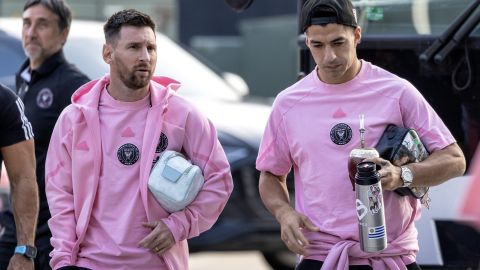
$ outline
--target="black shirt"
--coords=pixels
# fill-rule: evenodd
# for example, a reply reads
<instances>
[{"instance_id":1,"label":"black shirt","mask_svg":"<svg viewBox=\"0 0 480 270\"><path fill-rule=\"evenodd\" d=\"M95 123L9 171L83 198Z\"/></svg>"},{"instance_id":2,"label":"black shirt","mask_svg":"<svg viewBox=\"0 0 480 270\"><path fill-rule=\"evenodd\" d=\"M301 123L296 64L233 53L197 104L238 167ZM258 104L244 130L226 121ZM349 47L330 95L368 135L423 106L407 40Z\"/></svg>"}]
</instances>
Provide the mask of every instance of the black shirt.
<instances>
[{"instance_id":1,"label":"black shirt","mask_svg":"<svg viewBox=\"0 0 480 270\"><path fill-rule=\"evenodd\" d=\"M29 82L22 77L22 73L29 68L29 60L27 59L16 74L16 83L17 93L23 101L25 105L25 114L31 123L35 137L36 175L39 189L40 205L40 209L37 227L37 238L44 236L49 238L50 234L47 223L50 215L45 193L45 163L48 146L52 132L58 117L64 108L71 103L71 96L79 87L89 81L89 78L77 69L74 65L67 62L65 58L62 50L60 50L45 61L38 69L34 70L30 73L31 77Z\"/></svg>"},{"instance_id":2,"label":"black shirt","mask_svg":"<svg viewBox=\"0 0 480 270\"><path fill-rule=\"evenodd\" d=\"M32 126L24 115L24 106L21 100L9 89L0 83L0 148L12 145L22 141L29 140L33 138ZM3 160L2 154L0 150L0 165Z\"/></svg>"}]
</instances>

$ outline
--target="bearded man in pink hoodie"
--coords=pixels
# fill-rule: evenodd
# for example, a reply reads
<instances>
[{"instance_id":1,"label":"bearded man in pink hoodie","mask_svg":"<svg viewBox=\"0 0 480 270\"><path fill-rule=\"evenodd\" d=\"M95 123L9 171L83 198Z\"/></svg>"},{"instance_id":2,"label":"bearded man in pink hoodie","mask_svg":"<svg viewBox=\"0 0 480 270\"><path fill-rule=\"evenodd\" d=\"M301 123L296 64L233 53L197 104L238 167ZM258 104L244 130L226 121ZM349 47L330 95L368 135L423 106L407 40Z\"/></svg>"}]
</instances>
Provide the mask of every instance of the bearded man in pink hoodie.
<instances>
[{"instance_id":1,"label":"bearded man in pink hoodie","mask_svg":"<svg viewBox=\"0 0 480 270\"><path fill-rule=\"evenodd\" d=\"M49 147L46 166L46 191L52 218L48 221L52 232L51 242L54 248L50 264L53 269L123 269L164 270L188 269L188 252L187 239L198 235L211 227L223 209L233 188L229 165L212 123L187 101L175 94L176 89L181 88L180 84L161 85L161 78L153 77L157 59L157 48L154 23L148 15L134 10L123 10L112 15L104 26L106 42L103 48L103 60L110 65L110 73L104 77L86 84L76 91L72 97L72 104L63 111L55 127ZM205 182L194 201L184 209L170 214L160 206L148 189L147 184L152 165L164 150L172 150L183 153L202 170Z\"/></svg>"}]
</instances>

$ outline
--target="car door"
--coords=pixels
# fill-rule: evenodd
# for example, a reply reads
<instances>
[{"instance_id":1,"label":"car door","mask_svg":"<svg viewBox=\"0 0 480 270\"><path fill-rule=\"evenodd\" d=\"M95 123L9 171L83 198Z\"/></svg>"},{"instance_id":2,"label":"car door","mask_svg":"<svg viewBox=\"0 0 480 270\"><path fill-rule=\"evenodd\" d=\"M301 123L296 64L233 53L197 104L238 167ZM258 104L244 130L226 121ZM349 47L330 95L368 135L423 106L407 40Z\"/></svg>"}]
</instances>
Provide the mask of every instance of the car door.
<instances>
[{"instance_id":1,"label":"car door","mask_svg":"<svg viewBox=\"0 0 480 270\"><path fill-rule=\"evenodd\" d=\"M4 32L0 31L0 57L1 61L5 63L10 63L7 65L0 65L0 82L7 86L13 90L15 87L15 80L14 75L17 70L25 59L25 56L21 46L20 40L10 36Z\"/></svg>"}]
</instances>

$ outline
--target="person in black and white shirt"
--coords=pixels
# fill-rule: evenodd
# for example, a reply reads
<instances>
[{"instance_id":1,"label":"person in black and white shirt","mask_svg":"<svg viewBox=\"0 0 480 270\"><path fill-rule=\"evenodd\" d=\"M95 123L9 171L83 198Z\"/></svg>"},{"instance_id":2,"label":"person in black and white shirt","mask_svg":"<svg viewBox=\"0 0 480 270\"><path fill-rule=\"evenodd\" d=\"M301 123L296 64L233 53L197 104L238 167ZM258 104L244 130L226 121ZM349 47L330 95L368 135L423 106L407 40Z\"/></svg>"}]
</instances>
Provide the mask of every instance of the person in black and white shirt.
<instances>
[{"instance_id":1,"label":"person in black and white shirt","mask_svg":"<svg viewBox=\"0 0 480 270\"><path fill-rule=\"evenodd\" d=\"M38 188L36 183L34 143L31 124L25 116L23 103L11 90L0 84L0 165L3 159L10 181L12 210L16 225L17 249L8 256L0 256L0 264L8 265L8 269L17 270L23 269L34 270L34 265L33 260L27 256L31 254L22 254L23 250L33 250L35 237L35 233L38 211ZM0 249L5 248L0 245Z\"/></svg>"},{"instance_id":2,"label":"person in black and white shirt","mask_svg":"<svg viewBox=\"0 0 480 270\"><path fill-rule=\"evenodd\" d=\"M64 0L26 0L24 6L22 16L23 25L22 30L22 46L27 57L16 74L16 92L25 105L25 114L31 123L35 136L36 175L39 192L39 209L35 239L35 243L38 253L35 259L35 270L50 270L50 259L49 255L53 248L50 243L51 233L47 223L50 214L45 192L44 180L45 176L45 160L52 131L59 115L70 102L70 98L74 91L90 79L72 64L68 62L63 53L63 46L67 40L72 18L72 11ZM7 209L3 216L10 225L6 227L5 233L0 239L0 257L11 254L15 248L14 220L11 211ZM0 259L0 270L4 267Z\"/></svg>"}]
</instances>

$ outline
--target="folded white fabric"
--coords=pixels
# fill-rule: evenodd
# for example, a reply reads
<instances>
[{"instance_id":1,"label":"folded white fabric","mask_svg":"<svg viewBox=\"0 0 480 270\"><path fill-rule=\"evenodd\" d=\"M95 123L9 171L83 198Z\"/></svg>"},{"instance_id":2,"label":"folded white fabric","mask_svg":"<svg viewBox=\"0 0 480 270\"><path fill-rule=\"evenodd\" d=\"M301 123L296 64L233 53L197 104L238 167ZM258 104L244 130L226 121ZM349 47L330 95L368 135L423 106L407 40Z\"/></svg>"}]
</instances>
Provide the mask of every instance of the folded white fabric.
<instances>
[{"instance_id":1,"label":"folded white fabric","mask_svg":"<svg viewBox=\"0 0 480 270\"><path fill-rule=\"evenodd\" d=\"M194 165L181 154L174 151L166 150L161 155L159 159L152 169L149 179L148 184L149 189L152 193L158 202L164 209L170 213L180 211L190 204L195 198L203 185L204 179L202 172L198 166Z\"/></svg>"}]
</instances>

